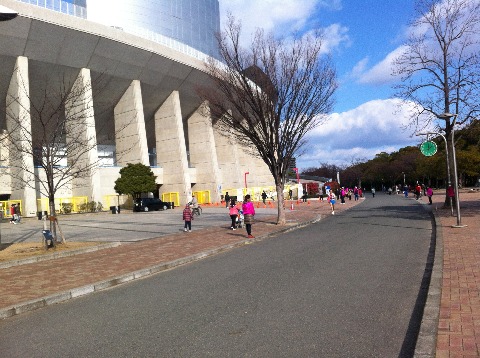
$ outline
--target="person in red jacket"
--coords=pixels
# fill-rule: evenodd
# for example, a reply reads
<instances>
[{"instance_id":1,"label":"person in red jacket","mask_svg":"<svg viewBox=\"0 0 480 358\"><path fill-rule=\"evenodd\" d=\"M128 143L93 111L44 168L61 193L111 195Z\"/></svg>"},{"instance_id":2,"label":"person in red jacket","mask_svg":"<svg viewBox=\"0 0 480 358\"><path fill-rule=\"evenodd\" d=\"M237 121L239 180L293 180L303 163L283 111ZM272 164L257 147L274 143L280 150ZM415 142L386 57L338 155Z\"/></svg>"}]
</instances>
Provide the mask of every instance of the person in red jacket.
<instances>
[{"instance_id":1,"label":"person in red jacket","mask_svg":"<svg viewBox=\"0 0 480 358\"><path fill-rule=\"evenodd\" d=\"M10 207L10 213L11 217L10 222L12 224L16 224L16 217L15 208L16 204L12 204Z\"/></svg>"},{"instance_id":2,"label":"person in red jacket","mask_svg":"<svg viewBox=\"0 0 480 358\"><path fill-rule=\"evenodd\" d=\"M183 211L184 229L185 232L187 232L187 228L190 233L191 231L191 223L193 220L193 213L191 209L189 204L186 204L185 208Z\"/></svg>"}]
</instances>

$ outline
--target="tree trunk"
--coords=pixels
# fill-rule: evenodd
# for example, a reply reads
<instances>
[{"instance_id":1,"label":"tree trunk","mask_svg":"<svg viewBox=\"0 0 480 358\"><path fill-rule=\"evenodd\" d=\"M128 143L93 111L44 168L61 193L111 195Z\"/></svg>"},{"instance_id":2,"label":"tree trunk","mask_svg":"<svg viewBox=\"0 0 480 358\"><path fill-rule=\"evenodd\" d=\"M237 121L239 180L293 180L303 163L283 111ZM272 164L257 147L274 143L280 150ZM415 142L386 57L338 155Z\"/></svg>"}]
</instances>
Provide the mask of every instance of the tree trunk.
<instances>
[{"instance_id":1,"label":"tree trunk","mask_svg":"<svg viewBox=\"0 0 480 358\"><path fill-rule=\"evenodd\" d=\"M455 184L456 180L455 179L455 169L454 150L452 144L453 135L452 131L447 131L445 136L447 144L447 149L446 147L448 161L447 162L447 183L446 188L447 190L450 184L456 191ZM452 198L449 197L446 189L445 196L445 201L444 206L453 209L455 206L455 196ZM447 127L448 129L448 124Z\"/></svg>"},{"instance_id":2,"label":"tree trunk","mask_svg":"<svg viewBox=\"0 0 480 358\"><path fill-rule=\"evenodd\" d=\"M50 230L55 241L58 242L56 232L56 222L55 224L56 216L55 203L54 196L50 196L49 198L50 224Z\"/></svg>"},{"instance_id":3,"label":"tree trunk","mask_svg":"<svg viewBox=\"0 0 480 358\"><path fill-rule=\"evenodd\" d=\"M277 221L277 225L286 225L286 215L285 211L284 192L284 185L285 184L281 183L276 185L277 195L277 204L278 212Z\"/></svg>"}]
</instances>

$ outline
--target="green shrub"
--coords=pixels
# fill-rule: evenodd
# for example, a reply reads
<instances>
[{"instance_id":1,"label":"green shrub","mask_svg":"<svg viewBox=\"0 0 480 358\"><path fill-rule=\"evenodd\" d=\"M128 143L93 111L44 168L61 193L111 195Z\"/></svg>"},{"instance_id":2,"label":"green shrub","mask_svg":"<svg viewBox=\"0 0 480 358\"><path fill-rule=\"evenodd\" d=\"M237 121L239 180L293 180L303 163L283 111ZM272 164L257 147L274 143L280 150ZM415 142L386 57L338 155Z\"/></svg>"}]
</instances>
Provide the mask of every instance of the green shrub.
<instances>
[{"instance_id":1,"label":"green shrub","mask_svg":"<svg viewBox=\"0 0 480 358\"><path fill-rule=\"evenodd\" d=\"M72 212L73 204L71 203L61 203L61 209L60 211L65 214L70 214Z\"/></svg>"}]
</instances>

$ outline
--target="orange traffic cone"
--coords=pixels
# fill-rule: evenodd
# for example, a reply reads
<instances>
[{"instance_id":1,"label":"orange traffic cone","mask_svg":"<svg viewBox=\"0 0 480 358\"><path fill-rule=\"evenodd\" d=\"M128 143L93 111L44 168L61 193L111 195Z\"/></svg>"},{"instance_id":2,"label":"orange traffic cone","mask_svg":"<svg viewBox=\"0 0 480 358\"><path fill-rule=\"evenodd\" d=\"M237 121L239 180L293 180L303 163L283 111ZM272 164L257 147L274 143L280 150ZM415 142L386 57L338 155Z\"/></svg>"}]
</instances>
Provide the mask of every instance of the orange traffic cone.
<instances>
[{"instance_id":1,"label":"orange traffic cone","mask_svg":"<svg viewBox=\"0 0 480 358\"><path fill-rule=\"evenodd\" d=\"M294 206L292 201L291 203L290 210L293 211L294 210Z\"/></svg>"}]
</instances>

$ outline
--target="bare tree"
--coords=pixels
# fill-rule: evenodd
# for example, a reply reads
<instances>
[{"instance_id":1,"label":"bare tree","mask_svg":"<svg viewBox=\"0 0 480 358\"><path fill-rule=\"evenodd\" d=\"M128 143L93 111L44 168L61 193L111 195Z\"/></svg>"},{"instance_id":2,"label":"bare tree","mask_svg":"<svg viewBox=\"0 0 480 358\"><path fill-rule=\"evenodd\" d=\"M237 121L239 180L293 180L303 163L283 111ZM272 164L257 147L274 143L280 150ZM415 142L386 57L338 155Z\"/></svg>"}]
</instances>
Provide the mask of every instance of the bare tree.
<instances>
[{"instance_id":1,"label":"bare tree","mask_svg":"<svg viewBox=\"0 0 480 358\"><path fill-rule=\"evenodd\" d=\"M412 24L412 33L406 42L403 54L394 61L394 74L401 76L401 83L396 86L398 97L416 104L416 108L412 113L410 125L419 131L434 122L438 130L444 132L449 144L448 148L450 159L453 154L452 137L454 124L465 125L477 116L480 110L480 2L476 0L418 0L416 4L416 18ZM447 118L443 121L438 121L438 116L443 113L453 113L457 117ZM454 173L453 163L450 163L452 173Z\"/></svg>"},{"instance_id":2,"label":"bare tree","mask_svg":"<svg viewBox=\"0 0 480 358\"><path fill-rule=\"evenodd\" d=\"M268 167L274 179L278 196L278 224L285 224L285 211L282 204L285 180L291 158L302 154L306 143L305 135L326 119L326 114L331 110L333 103L333 95L337 87L336 73L328 57L322 54L322 38L320 34L296 37L288 41L276 39L271 35L266 35L258 29L250 46L247 50L240 45L241 25L230 15L225 31L218 35L218 40L221 62L212 59L206 64L214 84L210 88L201 90L200 94L209 106L212 115L221 132L234 135L235 139L251 154L261 157Z\"/></svg>"},{"instance_id":3,"label":"bare tree","mask_svg":"<svg viewBox=\"0 0 480 358\"><path fill-rule=\"evenodd\" d=\"M6 127L1 138L2 150L9 158L7 169L14 189L29 187L48 198L50 216L56 216L55 197L60 189L72 184L73 180L81 180L77 185L83 185L81 181L90 178L98 168L101 159L90 159L91 153L97 154L97 144L96 133L103 130L95 126L93 104L93 83L100 85L102 74L92 81L75 81L71 83L65 74L54 78L44 78L41 84L36 83L35 94L31 93L29 84L20 76L18 82L19 96L8 94L6 101ZM51 229L55 236L55 224L51 221ZM114 128L119 131L124 128Z\"/></svg>"}]
</instances>

